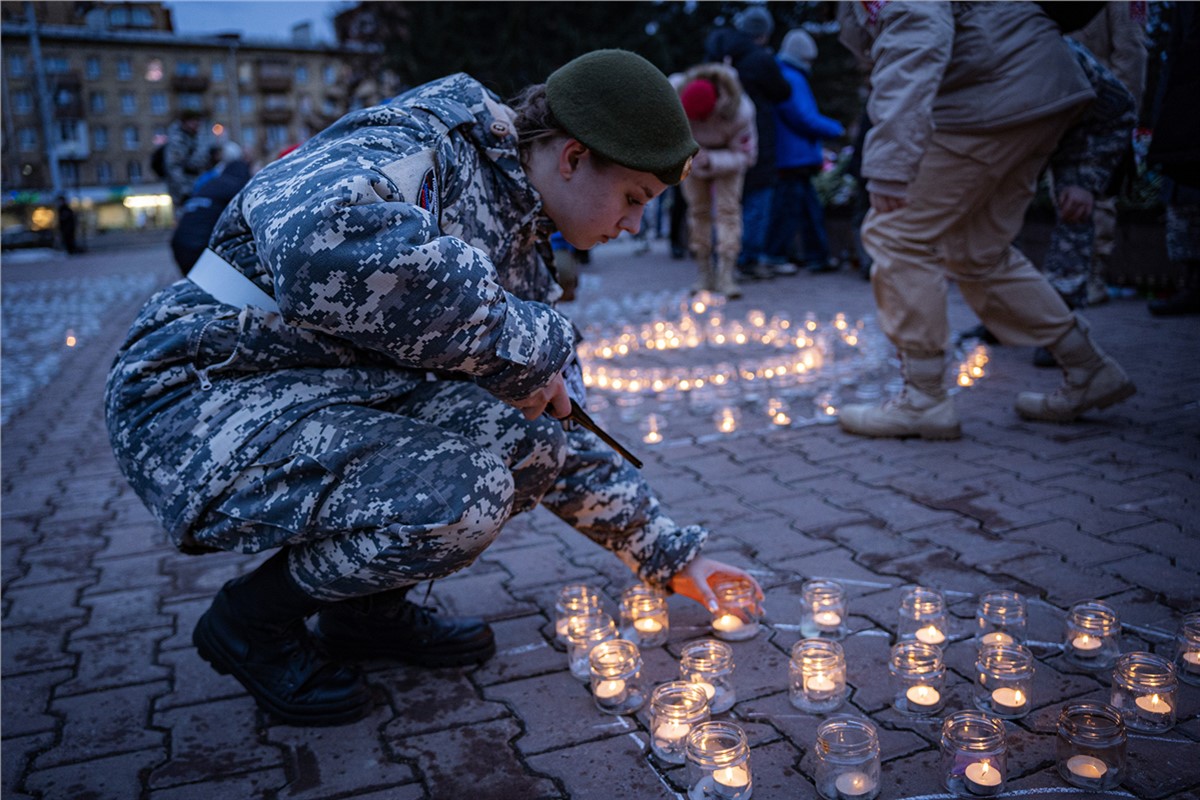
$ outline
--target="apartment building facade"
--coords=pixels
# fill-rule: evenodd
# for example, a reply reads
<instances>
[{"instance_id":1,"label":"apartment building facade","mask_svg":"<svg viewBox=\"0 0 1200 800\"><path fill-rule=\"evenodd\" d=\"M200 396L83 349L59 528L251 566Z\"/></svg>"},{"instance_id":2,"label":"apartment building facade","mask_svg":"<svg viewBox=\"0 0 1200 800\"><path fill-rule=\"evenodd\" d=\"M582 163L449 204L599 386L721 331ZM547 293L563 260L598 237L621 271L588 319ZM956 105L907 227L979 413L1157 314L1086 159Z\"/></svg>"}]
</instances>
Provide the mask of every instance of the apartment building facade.
<instances>
[{"instance_id":1,"label":"apartment building facade","mask_svg":"<svg viewBox=\"0 0 1200 800\"><path fill-rule=\"evenodd\" d=\"M34 209L52 206L57 194L66 194L95 229L170 224L171 215L163 181L151 169L151 155L165 139L168 126L187 108L204 114L203 134L211 144L238 142L252 162L267 163L283 148L303 142L351 108L379 101L393 87L373 76L368 97L352 88L372 45L339 46L315 43L301 30L284 42L244 35L185 36L174 33L169 10L160 3L27 3L4 0L2 10L3 154L0 177L5 225L19 222L36 227Z\"/></svg>"}]
</instances>

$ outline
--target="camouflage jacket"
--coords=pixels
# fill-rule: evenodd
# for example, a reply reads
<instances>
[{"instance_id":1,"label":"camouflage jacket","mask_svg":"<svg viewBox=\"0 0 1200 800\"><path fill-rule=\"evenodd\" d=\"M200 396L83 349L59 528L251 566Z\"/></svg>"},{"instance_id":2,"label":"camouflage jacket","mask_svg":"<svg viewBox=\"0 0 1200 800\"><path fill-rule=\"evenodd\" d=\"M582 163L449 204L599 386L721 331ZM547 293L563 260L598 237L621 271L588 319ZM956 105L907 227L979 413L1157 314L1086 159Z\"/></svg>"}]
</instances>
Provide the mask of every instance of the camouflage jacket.
<instances>
[{"instance_id":1,"label":"camouflage jacket","mask_svg":"<svg viewBox=\"0 0 1200 800\"><path fill-rule=\"evenodd\" d=\"M137 317L110 373L105 402L110 436L126 478L179 544L203 512L270 443L277 431L325 404L378 403L409 390L431 372L472 380L504 401L521 398L547 383L573 356L575 334L569 321L550 306L562 292L537 251L553 230L540 198L520 167L511 111L475 80L461 73L414 89L380 106L352 112L294 152L261 170L225 210L210 240L211 247L278 302L280 312L221 304L188 280L177 282L151 298ZM640 563L657 561L652 578L668 578L698 552L705 533L687 534L688 546L673 545L665 564L648 529L630 537L638 541L604 543L628 561L633 547ZM170 448L162 446L164 432L171 432Z\"/></svg>"}]
</instances>

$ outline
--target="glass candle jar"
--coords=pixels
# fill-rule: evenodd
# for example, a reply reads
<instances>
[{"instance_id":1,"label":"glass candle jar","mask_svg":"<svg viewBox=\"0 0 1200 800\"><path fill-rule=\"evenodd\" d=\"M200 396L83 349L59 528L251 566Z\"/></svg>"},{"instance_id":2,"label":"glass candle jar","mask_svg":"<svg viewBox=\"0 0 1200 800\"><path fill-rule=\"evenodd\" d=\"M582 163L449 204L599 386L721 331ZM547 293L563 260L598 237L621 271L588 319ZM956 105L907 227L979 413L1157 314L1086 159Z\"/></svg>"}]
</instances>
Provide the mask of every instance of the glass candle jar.
<instances>
[{"instance_id":1,"label":"glass candle jar","mask_svg":"<svg viewBox=\"0 0 1200 800\"><path fill-rule=\"evenodd\" d=\"M893 646L890 655L889 667L894 687L894 707L902 713L917 716L926 716L938 713L945 704L944 691L945 670L941 647L917 641L912 642L902 642Z\"/></svg>"},{"instance_id":2,"label":"glass candle jar","mask_svg":"<svg viewBox=\"0 0 1200 800\"><path fill-rule=\"evenodd\" d=\"M994 644L980 647L976 666L978 675L974 698L977 708L1004 719L1017 719L1025 716L1031 709L1031 691L1034 672L1034 659L1030 650L1020 644Z\"/></svg>"},{"instance_id":3,"label":"glass candle jar","mask_svg":"<svg viewBox=\"0 0 1200 800\"><path fill-rule=\"evenodd\" d=\"M980 598L976 614L977 627L976 638L980 645L1021 643L1025 642L1027 623L1027 608L1025 599L1017 592L1005 590L986 592Z\"/></svg>"},{"instance_id":4,"label":"glass candle jar","mask_svg":"<svg viewBox=\"0 0 1200 800\"><path fill-rule=\"evenodd\" d=\"M802 635L806 638L841 638L845 632L845 621L847 614L845 594L844 588L838 582L826 580L814 580L803 583L800 629Z\"/></svg>"},{"instance_id":5,"label":"glass candle jar","mask_svg":"<svg viewBox=\"0 0 1200 800\"><path fill-rule=\"evenodd\" d=\"M941 749L943 786L954 795L965 797L996 796L1002 792L1007 772L1007 747L1003 720L983 712L967 710L953 713L944 720L942 728Z\"/></svg>"},{"instance_id":6,"label":"glass candle jar","mask_svg":"<svg viewBox=\"0 0 1200 800\"><path fill-rule=\"evenodd\" d=\"M684 763L687 736L696 725L709 719L710 712L706 695L703 689L695 684L683 681L672 681L660 685L653 690L650 699L650 718L651 748L656 756L666 762L680 764Z\"/></svg>"},{"instance_id":7,"label":"glass candle jar","mask_svg":"<svg viewBox=\"0 0 1200 800\"><path fill-rule=\"evenodd\" d=\"M560 591L556 601L555 608L556 620L555 625L557 640L565 646L567 642L567 625L570 617L601 610L601 597L590 585L579 583L565 585Z\"/></svg>"},{"instance_id":8,"label":"glass candle jar","mask_svg":"<svg viewBox=\"0 0 1200 800\"><path fill-rule=\"evenodd\" d=\"M872 800L879 794L881 783L880 749L876 727L868 719L846 715L836 715L822 722L817 729L815 752L816 762L814 779L818 791L825 800Z\"/></svg>"},{"instance_id":9,"label":"glass candle jar","mask_svg":"<svg viewBox=\"0 0 1200 800\"><path fill-rule=\"evenodd\" d=\"M662 593L643 584L638 584L628 589L622 594L620 612L620 627L622 637L630 640L644 647L658 646L666 642L669 634L669 619L666 598Z\"/></svg>"},{"instance_id":10,"label":"glass candle jar","mask_svg":"<svg viewBox=\"0 0 1200 800\"><path fill-rule=\"evenodd\" d=\"M1104 790L1116 788L1126 775L1126 747L1127 737L1122 715L1118 710L1107 704L1095 702L1083 702L1067 705L1060 711L1057 724L1057 768L1061 777L1073 786L1091 790Z\"/></svg>"},{"instance_id":11,"label":"glass candle jar","mask_svg":"<svg viewBox=\"0 0 1200 800\"><path fill-rule=\"evenodd\" d=\"M1145 733L1162 733L1172 729L1176 720L1177 694L1178 686L1174 666L1164 658L1147 652L1130 652L1119 657L1113 671L1113 678L1110 704L1120 711L1127 728Z\"/></svg>"},{"instance_id":12,"label":"glass candle jar","mask_svg":"<svg viewBox=\"0 0 1200 800\"><path fill-rule=\"evenodd\" d=\"M596 611L582 616L574 616L569 619L567 635L568 639L568 656L571 674L580 680L587 682L590 678L590 663L589 659L592 648L597 644L617 638L617 631L615 623L608 614L601 611Z\"/></svg>"},{"instance_id":13,"label":"glass candle jar","mask_svg":"<svg viewBox=\"0 0 1200 800\"><path fill-rule=\"evenodd\" d=\"M691 642L684 646L681 654L680 665L681 678L698 686L704 691L708 700L711 713L716 714L729 710L736 703L736 691L732 682L734 668L733 651L729 645L719 641L709 639Z\"/></svg>"},{"instance_id":14,"label":"glass candle jar","mask_svg":"<svg viewBox=\"0 0 1200 800\"><path fill-rule=\"evenodd\" d=\"M1200 612L1194 612L1185 615L1176 636L1174 663L1178 679L1190 685L1200 685Z\"/></svg>"},{"instance_id":15,"label":"glass candle jar","mask_svg":"<svg viewBox=\"0 0 1200 800\"><path fill-rule=\"evenodd\" d=\"M755 593L754 585L747 581L734 581L717 584L714 588L719 607L713 616L711 624L714 635L728 641L742 641L753 637L758 633L761 616L761 608Z\"/></svg>"},{"instance_id":16,"label":"glass candle jar","mask_svg":"<svg viewBox=\"0 0 1200 800\"><path fill-rule=\"evenodd\" d=\"M589 656L591 687L595 702L600 711L611 714L630 714L641 708L645 699L640 675L643 664L637 645L630 640L614 639L593 646Z\"/></svg>"},{"instance_id":17,"label":"glass candle jar","mask_svg":"<svg viewBox=\"0 0 1200 800\"><path fill-rule=\"evenodd\" d=\"M1091 601L1073 606L1067 615L1064 638L1064 657L1070 663L1078 667L1091 670L1102 670L1111 668L1120 652L1120 625L1118 613L1112 606L1102 601Z\"/></svg>"},{"instance_id":18,"label":"glass candle jar","mask_svg":"<svg viewBox=\"0 0 1200 800\"><path fill-rule=\"evenodd\" d=\"M752 796L752 783L749 745L744 731L736 723L725 721L707 721L696 725L686 737L686 759L688 764L689 800L749 800Z\"/></svg>"},{"instance_id":19,"label":"glass candle jar","mask_svg":"<svg viewBox=\"0 0 1200 800\"><path fill-rule=\"evenodd\" d=\"M835 710L843 703L846 692L846 668L843 648L838 642L819 639L803 639L793 645L789 666L789 698L792 705L801 710L812 713L822 713Z\"/></svg>"},{"instance_id":20,"label":"glass candle jar","mask_svg":"<svg viewBox=\"0 0 1200 800\"><path fill-rule=\"evenodd\" d=\"M932 589L918 586L906 588L902 593L897 634L897 640L901 642L914 640L931 645L941 645L946 642L949 634L949 624L944 599L941 593Z\"/></svg>"}]
</instances>

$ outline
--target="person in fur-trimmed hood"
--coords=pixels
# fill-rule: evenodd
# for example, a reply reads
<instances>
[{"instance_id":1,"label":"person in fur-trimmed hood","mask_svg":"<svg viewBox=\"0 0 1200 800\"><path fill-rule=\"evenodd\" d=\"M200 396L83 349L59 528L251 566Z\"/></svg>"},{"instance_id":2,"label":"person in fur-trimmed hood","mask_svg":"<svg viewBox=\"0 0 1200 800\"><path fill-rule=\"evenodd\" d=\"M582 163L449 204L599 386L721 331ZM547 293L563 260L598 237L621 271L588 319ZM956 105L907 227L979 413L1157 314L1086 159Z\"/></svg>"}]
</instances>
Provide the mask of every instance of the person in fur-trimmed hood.
<instances>
[{"instance_id":1,"label":"person in fur-trimmed hood","mask_svg":"<svg viewBox=\"0 0 1200 800\"><path fill-rule=\"evenodd\" d=\"M677 88L695 140L701 147L693 161L692 172L681 187L688 206L689 246L698 263L699 277L696 290L715 291L735 300L742 294L733 276L742 239L741 192L746 171L757 161L757 135L754 105L742 88L734 69L723 64L711 63L696 66L670 79ZM714 226L716 237L714 265Z\"/></svg>"}]
</instances>

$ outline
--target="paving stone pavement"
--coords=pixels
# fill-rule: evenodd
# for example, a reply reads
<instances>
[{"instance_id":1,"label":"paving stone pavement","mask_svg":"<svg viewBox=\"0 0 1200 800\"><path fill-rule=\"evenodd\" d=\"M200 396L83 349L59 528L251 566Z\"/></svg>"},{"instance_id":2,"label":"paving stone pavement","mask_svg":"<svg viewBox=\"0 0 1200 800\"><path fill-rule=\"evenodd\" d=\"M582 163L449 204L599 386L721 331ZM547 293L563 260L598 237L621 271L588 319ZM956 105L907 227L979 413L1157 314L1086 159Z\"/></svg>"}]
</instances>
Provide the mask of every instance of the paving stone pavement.
<instances>
[{"instance_id":1,"label":"paving stone pavement","mask_svg":"<svg viewBox=\"0 0 1200 800\"><path fill-rule=\"evenodd\" d=\"M131 291L173 280L168 252L161 242L66 259L4 264L5 384L30 387L21 395L5 393L2 463L2 797L170 800L219 797L383 800L683 798L687 772L648 755L646 711L625 718L601 715L553 642L553 597L563 582L583 580L603 589L611 608L632 577L615 559L540 510L516 519L474 567L432 586L431 601L447 612L485 612L495 628L500 652L479 668L426 670L380 663L366 665L381 702L368 719L339 728L303 729L278 724L260 712L236 682L207 668L190 645L191 628L220 584L258 564L259 557L223 554L191 558L175 553L117 471L103 426L101 394L111 356L144 293ZM1016 391L1055 385L1057 373L1032 367L1029 348L992 347L987 378L957 397L965 436L955 442L867 441L815 423L786 429L747 424L731 436L716 435L711 418L676 406L663 445L645 446L615 404L596 415L646 460L645 471L680 521L712 527L711 553L752 570L766 589L767 624L755 639L735 644L737 705L728 713L750 736L755 799L813 798L817 716L799 712L787 702L787 655L798 634L800 584L814 576L841 580L848 590L851 634L844 640L851 691L843 710L869 716L879 727L884 762L882 798L940 798L938 721L907 718L892 710L886 663L901 587L915 582L945 591L952 616L947 711L971 706L974 646L970 639L977 596L988 589L1014 588L1030 600L1030 636L1038 658L1031 715L1007 724L1010 756L1005 796L1078 797L1055 773L1055 719L1065 701L1108 699L1110 678L1069 667L1059 651L1065 610L1079 600L1106 599L1122 614L1122 648L1169 655L1181 615L1200 606L1200 319L1151 319L1140 300L1117 300L1087 312L1099 341L1125 365L1140 387L1133 399L1070 426L1025 423L1011 409ZM1200 798L1200 687L1184 685L1178 696L1178 725L1165 736L1130 735L1128 779L1107 797ZM753 283L725 312L862 317L874 308L868 284L844 272ZM670 259L661 240L642 253L625 241L599 248L584 271L583 298L683 289L693 280L691 263ZM648 683L673 679L682 644L707 634L707 616L697 605L671 597L671 640L644 653ZM976 322L954 291L951 318L956 331ZM75 348L62 344L68 326L79 334Z\"/></svg>"}]
</instances>

